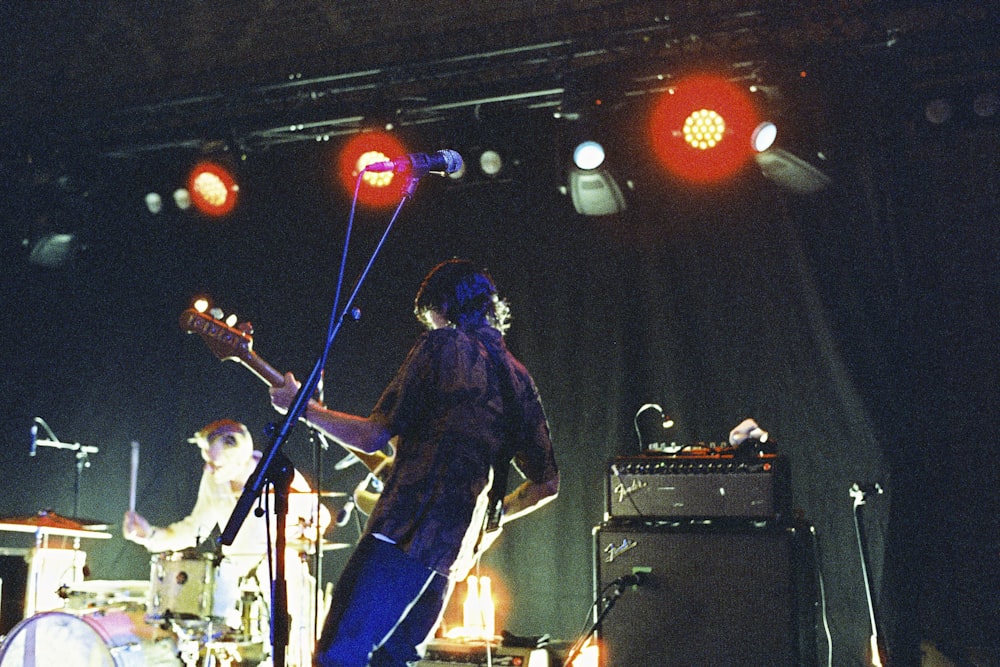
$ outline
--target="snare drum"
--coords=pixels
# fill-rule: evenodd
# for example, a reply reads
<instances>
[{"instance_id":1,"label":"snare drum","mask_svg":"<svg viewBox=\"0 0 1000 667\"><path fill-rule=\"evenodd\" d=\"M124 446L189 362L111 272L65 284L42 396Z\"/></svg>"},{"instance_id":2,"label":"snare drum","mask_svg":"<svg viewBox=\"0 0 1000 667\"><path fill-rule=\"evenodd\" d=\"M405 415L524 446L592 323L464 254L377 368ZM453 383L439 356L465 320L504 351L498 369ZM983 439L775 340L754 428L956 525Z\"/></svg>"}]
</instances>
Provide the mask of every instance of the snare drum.
<instances>
[{"instance_id":1,"label":"snare drum","mask_svg":"<svg viewBox=\"0 0 1000 667\"><path fill-rule=\"evenodd\" d=\"M150 583L151 587L148 609L148 616L157 620L168 617L178 620L208 619L211 615L213 607L213 592L215 577L214 555L189 551L182 552L167 552L154 555L151 559Z\"/></svg>"},{"instance_id":2,"label":"snare drum","mask_svg":"<svg viewBox=\"0 0 1000 667\"><path fill-rule=\"evenodd\" d=\"M73 584L67 587L64 609L82 611L96 608L114 606L132 610L145 609L150 593L150 581L91 580Z\"/></svg>"},{"instance_id":3,"label":"snare drum","mask_svg":"<svg viewBox=\"0 0 1000 667\"><path fill-rule=\"evenodd\" d=\"M79 615L56 611L40 613L26 619L13 628L0 649L0 667L146 667L142 646L131 616L119 610L95 610Z\"/></svg>"}]
</instances>

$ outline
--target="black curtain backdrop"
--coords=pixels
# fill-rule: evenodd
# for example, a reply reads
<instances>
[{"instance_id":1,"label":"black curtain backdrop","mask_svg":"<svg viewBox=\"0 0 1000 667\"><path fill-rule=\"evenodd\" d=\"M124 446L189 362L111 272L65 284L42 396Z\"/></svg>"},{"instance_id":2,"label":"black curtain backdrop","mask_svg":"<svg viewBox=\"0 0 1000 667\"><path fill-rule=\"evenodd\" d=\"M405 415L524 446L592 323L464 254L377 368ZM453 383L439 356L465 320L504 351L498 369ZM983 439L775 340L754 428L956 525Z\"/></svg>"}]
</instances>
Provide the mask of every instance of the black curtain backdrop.
<instances>
[{"instance_id":1,"label":"black curtain backdrop","mask_svg":"<svg viewBox=\"0 0 1000 667\"><path fill-rule=\"evenodd\" d=\"M604 471L607 458L640 451L632 419L641 404L658 402L676 421L671 440L718 442L745 416L757 418L791 462L795 506L815 529L834 665L860 664L868 647L869 617L853 520L851 484L879 482L886 490L863 508L879 618L900 659L922 638L963 646L985 645L996 622L996 458L991 452L996 419L997 132L966 127L931 133L901 117L889 129L851 134L880 113L844 109L833 158L825 167L835 183L816 195L791 195L749 167L724 186L689 187L654 169L635 171L628 212L611 218L581 218L557 187L563 176L547 121L517 127L522 162L507 181L460 187L429 176L406 207L359 295L360 320L345 324L326 366L325 400L339 409L366 415L419 330L411 314L414 290L429 266L450 256L468 257L491 269L514 311L509 346L531 368L547 408L564 480L557 502L510 526L483 565L496 576L501 628L574 640L587 626L592 593L592 529L602 520ZM255 323L255 349L273 366L305 376L319 354L329 318L348 209L326 174L331 153L309 145L251 155L241 164L242 200L232 218L214 222L171 212L152 217L142 206L148 175L165 173L174 155L153 163L108 164L85 210L69 214L85 231L89 246L70 266L52 270L28 264L19 241L33 223L29 196L12 193L5 208L3 355L2 469L7 477L0 515L74 511L74 457L46 447L28 458L31 418L43 417L61 440L100 447L82 473L78 514L112 523L113 539L84 541L92 579L147 579L149 554L121 538L119 523L127 505L130 441L141 443L138 510L158 525L183 517L193 505L200 469L198 451L184 440L201 425L225 416L246 422L266 447L265 424L276 420L262 383L236 364L217 362L198 338L181 333L176 320L195 295L208 294L223 309ZM388 220L388 212L361 212L356 222L348 281L357 276ZM349 492L363 476L360 466L334 472L341 450L323 452L322 488ZM316 481L316 450L303 427L295 429L286 452L306 475ZM323 581L334 579L348 552L327 553ZM327 537L352 542L358 529L351 523ZM0 532L7 546L22 546L27 536ZM825 659L827 641L820 626L818 654Z\"/></svg>"}]
</instances>

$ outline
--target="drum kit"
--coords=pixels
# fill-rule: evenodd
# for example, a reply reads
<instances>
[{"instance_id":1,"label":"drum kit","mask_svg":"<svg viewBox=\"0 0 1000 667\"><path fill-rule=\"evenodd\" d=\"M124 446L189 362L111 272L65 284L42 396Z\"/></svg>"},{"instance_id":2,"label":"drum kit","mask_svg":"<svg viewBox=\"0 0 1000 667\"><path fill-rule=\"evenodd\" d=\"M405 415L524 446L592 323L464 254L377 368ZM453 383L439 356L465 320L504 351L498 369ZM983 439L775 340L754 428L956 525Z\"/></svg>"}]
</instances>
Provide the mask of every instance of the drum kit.
<instances>
[{"instance_id":1,"label":"drum kit","mask_svg":"<svg viewBox=\"0 0 1000 667\"><path fill-rule=\"evenodd\" d=\"M81 540L112 538L106 523L63 517L45 510L32 516L0 518L0 531L34 534L35 546L25 549L0 549L0 556L16 557L22 568L13 578L5 571L0 578L0 635L0 667L156 667L162 666L224 667L262 664L266 660L269 633L268 594L256 576L227 577L228 557L192 549L151 555L149 580L85 580L85 552L80 549ZM321 542L320 551L348 548L351 544ZM315 553L315 543L302 544L300 554ZM23 591L23 614L16 606Z\"/></svg>"}]
</instances>

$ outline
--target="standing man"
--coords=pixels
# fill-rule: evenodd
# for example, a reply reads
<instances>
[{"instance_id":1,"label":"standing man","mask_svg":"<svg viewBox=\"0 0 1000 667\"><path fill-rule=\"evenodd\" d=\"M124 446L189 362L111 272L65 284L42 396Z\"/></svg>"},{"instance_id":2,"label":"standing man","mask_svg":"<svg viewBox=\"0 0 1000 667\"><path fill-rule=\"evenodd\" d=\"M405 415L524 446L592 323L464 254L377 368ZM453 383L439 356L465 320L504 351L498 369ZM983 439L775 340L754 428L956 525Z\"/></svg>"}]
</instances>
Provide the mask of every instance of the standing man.
<instances>
[{"instance_id":1,"label":"standing man","mask_svg":"<svg viewBox=\"0 0 1000 667\"><path fill-rule=\"evenodd\" d=\"M164 527L153 526L142 516L134 512L126 512L123 522L123 534L125 538L144 546L151 552L176 551L194 547L210 537L214 529L226 526L247 481L261 459L261 452L254 450L252 437L246 426L233 420L225 419L209 423L188 440L198 446L205 463L194 508L187 517ZM296 550L316 538L315 501L307 481L297 470L292 481L286 532L289 547L286 553L286 574L291 633L289 644L289 665L307 667L311 664L313 606L315 599L315 581L308 571L308 564ZM223 618L236 630L240 624L236 607L240 581L256 580L261 594L268 595L270 581L267 556L269 551L267 525L262 518L251 516L243 523L231 546L222 546L223 559L216 570L213 615ZM330 512L321 505L319 518L323 533L330 522ZM275 533L272 519L271 536Z\"/></svg>"},{"instance_id":2,"label":"standing man","mask_svg":"<svg viewBox=\"0 0 1000 667\"><path fill-rule=\"evenodd\" d=\"M503 337L510 315L489 274L468 261L455 259L436 265L423 280L415 299L415 317L429 329L421 334L368 417L349 415L310 401L303 418L342 445L368 452L382 450L392 438L396 457L361 539L338 581L317 649L316 664L322 667L404 666L420 658L420 648L436 629L456 578L467 573L485 533L550 501L558 494L559 478L547 423L534 382L525 367L506 349ZM284 386L271 389L272 402L278 411L287 411L301 385L288 373ZM525 480L506 496L506 476L512 461Z\"/></svg>"}]
</instances>

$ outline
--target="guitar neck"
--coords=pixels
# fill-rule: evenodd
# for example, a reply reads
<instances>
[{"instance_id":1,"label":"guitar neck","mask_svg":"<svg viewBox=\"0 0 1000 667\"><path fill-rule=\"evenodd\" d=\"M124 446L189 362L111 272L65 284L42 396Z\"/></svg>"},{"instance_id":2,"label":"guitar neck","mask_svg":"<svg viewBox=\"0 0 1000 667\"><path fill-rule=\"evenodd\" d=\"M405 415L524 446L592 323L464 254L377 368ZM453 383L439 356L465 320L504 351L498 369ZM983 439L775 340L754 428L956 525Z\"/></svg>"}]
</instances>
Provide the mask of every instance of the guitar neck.
<instances>
[{"instance_id":1,"label":"guitar neck","mask_svg":"<svg viewBox=\"0 0 1000 667\"><path fill-rule=\"evenodd\" d=\"M237 328L220 320L208 313L193 308L183 311L179 320L180 327L189 334L198 334L216 357L223 361L230 360L237 361L269 386L274 387L284 386L285 380L284 376L260 357L252 348L252 326ZM350 447L341 445L359 459L372 473L390 457L382 452L367 452Z\"/></svg>"},{"instance_id":2,"label":"guitar neck","mask_svg":"<svg viewBox=\"0 0 1000 667\"><path fill-rule=\"evenodd\" d=\"M271 387L281 387L284 383L284 375L271 366L252 350L248 350L244 356L238 358L238 361L259 378ZM358 458L369 471L373 472L390 456L380 451L368 452L348 446L340 445L345 449Z\"/></svg>"}]
</instances>

